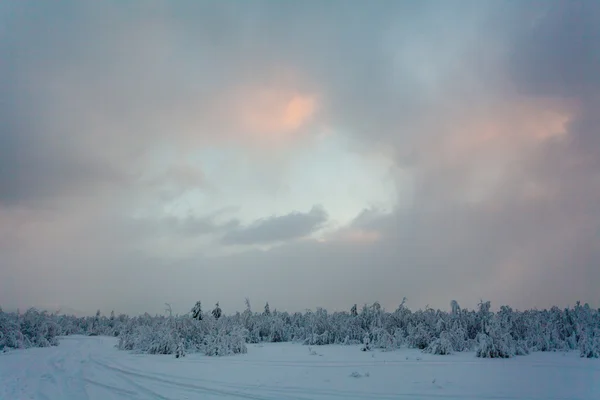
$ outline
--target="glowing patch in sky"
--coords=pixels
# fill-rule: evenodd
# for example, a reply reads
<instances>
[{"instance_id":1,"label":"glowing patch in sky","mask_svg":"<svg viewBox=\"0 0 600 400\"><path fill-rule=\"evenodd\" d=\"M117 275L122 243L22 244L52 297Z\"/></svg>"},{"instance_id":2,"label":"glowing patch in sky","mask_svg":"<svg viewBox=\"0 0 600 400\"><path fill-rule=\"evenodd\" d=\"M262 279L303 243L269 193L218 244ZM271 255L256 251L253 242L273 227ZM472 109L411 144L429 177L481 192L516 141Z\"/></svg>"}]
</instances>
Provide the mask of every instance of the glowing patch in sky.
<instances>
[{"instance_id":1,"label":"glowing patch in sky","mask_svg":"<svg viewBox=\"0 0 600 400\"><path fill-rule=\"evenodd\" d=\"M208 215L229 206L232 211L220 217L225 221L229 218L237 218L243 226L259 219L275 215L281 216L294 212L307 213L314 205L322 205L328 214L327 229L347 226L363 209L375 207L382 210L390 210L397 202L397 187L390 169L392 160L351 152L342 135L330 134L310 143L295 147L286 155L285 159L257 160L255 153L249 153L242 147L224 145L200 151L196 157L195 166L202 171L205 181L200 189L196 186L163 204L159 213L181 218L193 215L198 217ZM373 233L351 232L346 239L358 241L373 241L377 239Z\"/></svg>"},{"instance_id":2,"label":"glowing patch in sky","mask_svg":"<svg viewBox=\"0 0 600 400\"><path fill-rule=\"evenodd\" d=\"M360 244L369 244L381 240L382 236L380 232L373 230L369 230L357 228L343 228L328 235L326 234L316 240L323 243L334 242L338 242Z\"/></svg>"},{"instance_id":3,"label":"glowing patch in sky","mask_svg":"<svg viewBox=\"0 0 600 400\"><path fill-rule=\"evenodd\" d=\"M251 90L246 89L239 92L236 101L237 112L241 129L260 137L271 138L281 135L286 136L305 125L312 117L316 109L316 100L314 96L275 89Z\"/></svg>"},{"instance_id":4,"label":"glowing patch in sky","mask_svg":"<svg viewBox=\"0 0 600 400\"><path fill-rule=\"evenodd\" d=\"M427 154L426 168L431 173L438 171L456 171L455 175L465 184L463 192L456 194L468 201L479 202L486 199L499 188L517 163L525 158L543 142L550 139L558 139L568 134L568 125L576 111L576 105L562 100L537 98L539 99L514 99L509 102L499 102L491 106L478 107L474 106L456 115L447 116L430 129L434 129L444 134L435 136L436 142L430 142L426 146L430 150ZM543 188L535 188L539 193Z\"/></svg>"}]
</instances>

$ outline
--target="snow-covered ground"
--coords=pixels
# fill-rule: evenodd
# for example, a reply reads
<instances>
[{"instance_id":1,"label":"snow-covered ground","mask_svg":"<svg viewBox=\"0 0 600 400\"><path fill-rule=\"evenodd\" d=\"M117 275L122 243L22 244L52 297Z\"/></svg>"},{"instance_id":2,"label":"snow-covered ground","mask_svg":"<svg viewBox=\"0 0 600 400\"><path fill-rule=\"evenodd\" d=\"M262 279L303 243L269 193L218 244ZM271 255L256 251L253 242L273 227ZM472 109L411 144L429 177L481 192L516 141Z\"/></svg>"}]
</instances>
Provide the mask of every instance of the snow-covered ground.
<instances>
[{"instance_id":1,"label":"snow-covered ground","mask_svg":"<svg viewBox=\"0 0 600 400\"><path fill-rule=\"evenodd\" d=\"M114 349L114 338L73 336L62 338L59 347L29 349L0 355L0 398L9 400L30 399L103 399L259 399L270 400L303 399L520 399L569 399L600 399L600 359L580 359L577 353L539 353L505 360L476 358L472 353L436 356L410 350L361 352L357 346L336 346L309 347L291 343L248 345L248 354L224 357L208 357L195 353L178 360L172 356L136 355Z\"/></svg>"}]
</instances>

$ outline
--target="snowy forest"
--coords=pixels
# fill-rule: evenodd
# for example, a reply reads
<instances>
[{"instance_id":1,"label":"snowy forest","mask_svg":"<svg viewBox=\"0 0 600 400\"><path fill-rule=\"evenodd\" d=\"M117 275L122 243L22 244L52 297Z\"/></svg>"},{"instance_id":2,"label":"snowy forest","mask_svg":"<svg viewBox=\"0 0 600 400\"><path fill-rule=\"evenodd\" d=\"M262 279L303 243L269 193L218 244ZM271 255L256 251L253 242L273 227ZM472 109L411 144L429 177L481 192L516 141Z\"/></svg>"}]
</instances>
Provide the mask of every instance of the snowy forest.
<instances>
[{"instance_id":1,"label":"snowy forest","mask_svg":"<svg viewBox=\"0 0 600 400\"><path fill-rule=\"evenodd\" d=\"M173 315L168 304L165 315L144 315L132 317L123 314L116 316L113 311L107 316L98 311L94 317L77 317L30 309L24 313L4 312L0 309L0 352L31 347L57 346L60 335L101 335L118 337L118 349L150 354L171 354L178 358L195 351L210 356L222 356L247 352L247 343L276 342L297 342L309 345L325 345L332 344L359 345L362 351L392 351L403 347L420 349L425 352L442 355L465 351L473 351L477 357L494 358L506 358L541 351L578 351L581 357L600 358L600 310L578 302L574 307L562 309L516 311L505 305L496 312L491 311L491 302L480 302L476 310L461 309L456 301L452 301L448 311L430 309L410 311L404 300L394 312L387 312L377 303L359 308L355 304L349 311L329 313L323 308L294 313L271 311L268 302L259 313L251 309L250 302L246 299L246 310L227 316L217 304L206 312L199 300L186 315Z\"/></svg>"}]
</instances>

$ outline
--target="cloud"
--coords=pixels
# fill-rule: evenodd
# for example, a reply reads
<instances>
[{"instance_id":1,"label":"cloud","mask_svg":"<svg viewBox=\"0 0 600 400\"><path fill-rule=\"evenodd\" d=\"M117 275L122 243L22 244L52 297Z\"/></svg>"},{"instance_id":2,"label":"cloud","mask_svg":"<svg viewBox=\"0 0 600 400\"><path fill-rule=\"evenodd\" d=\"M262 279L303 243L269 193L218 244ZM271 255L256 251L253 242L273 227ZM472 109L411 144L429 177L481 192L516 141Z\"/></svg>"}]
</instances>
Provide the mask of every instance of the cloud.
<instances>
[{"instance_id":1,"label":"cloud","mask_svg":"<svg viewBox=\"0 0 600 400\"><path fill-rule=\"evenodd\" d=\"M247 75L239 71L243 33L235 29L222 37L230 46L215 48L211 38L224 26L236 26L240 17L226 6L206 5L199 9L202 21L175 18L170 12L172 6L160 7L155 4L136 6L126 12L117 3L66 5L51 7L37 5L3 6L1 16L9 32L0 42L0 50L6 60L2 65L2 118L4 128L0 134L0 197L4 203L35 199L40 201L62 196L66 191L78 195L111 185L134 185L142 174L161 163L165 171L172 168L170 164L189 157L199 150L213 145L236 143L270 149L283 138L287 144L304 128L316 112L317 102L313 88L303 88L304 82L290 74L283 79L267 79L275 67L272 57L261 61L260 54L245 60ZM197 10L197 6L188 3L185 7Z\"/></svg>"},{"instance_id":2,"label":"cloud","mask_svg":"<svg viewBox=\"0 0 600 400\"><path fill-rule=\"evenodd\" d=\"M444 307L452 297L467 305L483 298L520 307L566 305L579 299L597 304L600 216L596 208L600 201L600 96L600 5L591 1L544 3L468 1L460 6L432 1L371 5L318 2L232 4L184 2L170 3L147 2L123 7L119 2L0 5L0 90L0 249L0 303L77 305L90 311L127 304L131 311L161 310L164 300L190 307L198 293L235 310L246 296L276 303L278 308L301 309L311 306L346 308L351 304L378 300L392 308L406 295L411 305ZM103 288L110 286L115 295L107 300ZM232 211L217 215L216 210L232 206ZM361 207L367 210L346 224Z\"/></svg>"},{"instance_id":3,"label":"cloud","mask_svg":"<svg viewBox=\"0 0 600 400\"><path fill-rule=\"evenodd\" d=\"M138 221L142 224L154 225L154 228L162 232L166 230L171 230L173 234L188 236L199 236L213 233L226 232L239 227L240 223L237 219L230 219L220 223L217 219L217 213L200 217L190 215L184 218L180 218L172 216L162 218L157 221L146 220Z\"/></svg>"},{"instance_id":4,"label":"cloud","mask_svg":"<svg viewBox=\"0 0 600 400\"><path fill-rule=\"evenodd\" d=\"M367 230L355 228L347 228L335 231L333 234L327 235L318 241L325 243L333 241L337 241L358 244L369 244L381 240L381 233L377 231L373 230Z\"/></svg>"},{"instance_id":5,"label":"cloud","mask_svg":"<svg viewBox=\"0 0 600 400\"><path fill-rule=\"evenodd\" d=\"M308 213L294 212L281 216L274 216L258 220L247 226L243 227L227 232L223 238L224 244L237 244L241 245L262 244L285 241L298 238L303 237L312 233L322 226L323 223L327 221L327 213L321 206L314 206Z\"/></svg>"},{"instance_id":6,"label":"cloud","mask_svg":"<svg viewBox=\"0 0 600 400\"><path fill-rule=\"evenodd\" d=\"M285 135L296 131L309 121L316 111L316 100L314 96L300 94L286 91L279 88L271 89L265 87L250 89L241 89L237 95L238 99L233 101L238 103L234 115L240 122L239 129L259 136L263 135L272 140L277 139L277 135Z\"/></svg>"}]
</instances>

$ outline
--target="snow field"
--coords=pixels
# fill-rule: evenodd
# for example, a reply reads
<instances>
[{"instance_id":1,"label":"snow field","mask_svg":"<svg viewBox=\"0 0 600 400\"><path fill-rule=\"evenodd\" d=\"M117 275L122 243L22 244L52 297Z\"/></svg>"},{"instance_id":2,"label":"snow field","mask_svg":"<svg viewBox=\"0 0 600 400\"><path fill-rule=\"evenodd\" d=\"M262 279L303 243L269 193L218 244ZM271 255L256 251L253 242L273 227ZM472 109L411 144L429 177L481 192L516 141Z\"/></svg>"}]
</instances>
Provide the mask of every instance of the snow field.
<instances>
[{"instance_id":1,"label":"snow field","mask_svg":"<svg viewBox=\"0 0 600 400\"><path fill-rule=\"evenodd\" d=\"M577 352L545 352L507 359L479 359L471 351L442 356L426 354L414 349L404 349L388 352L377 351L361 352L359 346L328 345L324 346L307 346L291 343L248 344L248 354L219 357L209 357L194 353L178 359L170 355L142 355L116 350L117 339L107 337L64 336L57 347L27 349L0 355L0 399L12 400L29 399L51 400L122 399L259 399L263 400L354 399L444 399L579 400L600 398L600 360L580 358Z\"/></svg>"}]
</instances>

